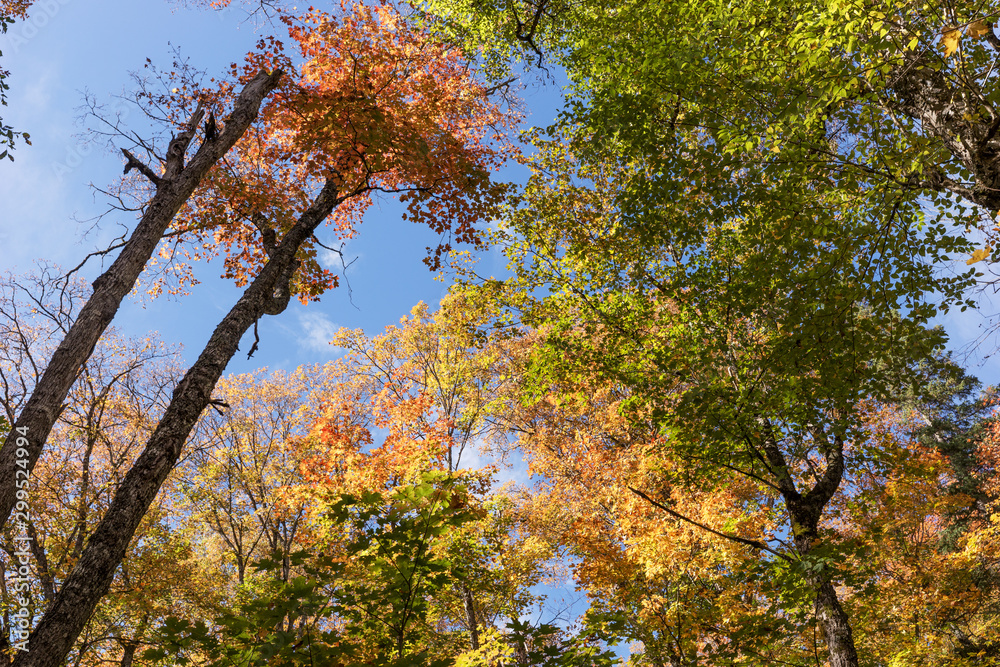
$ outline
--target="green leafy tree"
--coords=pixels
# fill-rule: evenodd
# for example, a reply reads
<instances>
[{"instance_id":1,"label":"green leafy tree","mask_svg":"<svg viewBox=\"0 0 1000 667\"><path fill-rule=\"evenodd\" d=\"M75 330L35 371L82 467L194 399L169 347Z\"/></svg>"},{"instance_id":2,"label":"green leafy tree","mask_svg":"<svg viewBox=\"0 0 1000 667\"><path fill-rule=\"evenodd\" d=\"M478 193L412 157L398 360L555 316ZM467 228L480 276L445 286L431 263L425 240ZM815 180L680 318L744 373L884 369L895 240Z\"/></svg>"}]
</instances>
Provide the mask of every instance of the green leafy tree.
<instances>
[{"instance_id":1,"label":"green leafy tree","mask_svg":"<svg viewBox=\"0 0 1000 667\"><path fill-rule=\"evenodd\" d=\"M208 665L323 664L354 665L446 665L453 661L432 651L433 642L428 643L430 601L459 577L455 563L433 545L444 534L478 517L465 503L463 485L442 472L432 472L391 491L342 497L330 506L327 518L332 530L344 536L341 545L328 555L312 555L303 551L292 554L292 565L305 573L286 582L281 580L282 556L258 562L257 569L276 573L267 586L238 609L215 618L212 626L170 618L162 629L163 648L149 651L145 659L158 660L169 654L182 665L196 658Z\"/></svg>"},{"instance_id":2,"label":"green leafy tree","mask_svg":"<svg viewBox=\"0 0 1000 667\"><path fill-rule=\"evenodd\" d=\"M662 437L662 457L684 464L681 475L665 484L725 485L733 470L781 497L790 518L789 577L811 588L832 665L859 665L849 620L837 595L837 557L822 532L823 513L857 466L879 463L880 451L866 449L859 403L891 400L900 386L921 386L916 362L931 357L945 341L941 333L924 327L938 310L973 305L968 292L981 273L950 270L956 258L981 263L992 251L990 216L999 208L995 56L1000 42L990 23L998 8L980 3L840 2L747 2L572 3L544 0L503 4L434 0L424 4L429 20L472 46L484 46L501 76L511 57L563 67L570 81L567 105L554 126L532 136L534 175L497 236L508 248L522 296L546 286L552 295L524 315L528 323L548 327L549 344L536 361L536 394L573 383L592 368L630 395L623 408L653 420ZM669 513L656 489L639 490ZM971 230L978 227L988 236L984 246Z\"/></svg>"}]
</instances>

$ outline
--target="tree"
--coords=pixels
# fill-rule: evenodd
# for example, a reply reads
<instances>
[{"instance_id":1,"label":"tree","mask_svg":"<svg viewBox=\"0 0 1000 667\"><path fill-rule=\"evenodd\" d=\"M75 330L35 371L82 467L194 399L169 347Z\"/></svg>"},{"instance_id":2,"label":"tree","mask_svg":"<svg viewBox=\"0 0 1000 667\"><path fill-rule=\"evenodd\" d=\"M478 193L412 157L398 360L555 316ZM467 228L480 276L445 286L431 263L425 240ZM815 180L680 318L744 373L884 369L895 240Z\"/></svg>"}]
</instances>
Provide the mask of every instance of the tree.
<instances>
[{"instance_id":1,"label":"tree","mask_svg":"<svg viewBox=\"0 0 1000 667\"><path fill-rule=\"evenodd\" d=\"M295 440L307 435L309 424L319 410L316 397L325 376L322 368L299 368L295 373L261 372L222 379L215 388L219 409L205 412L195 430L186 455L176 471L179 480L176 504L211 568L221 580L229 582L230 593L247 583L247 568L256 560L278 553L283 560L282 581L289 581L288 556L303 547L300 537L305 509L301 503L285 502L282 489L301 483L300 457L296 455Z\"/></svg>"},{"instance_id":2,"label":"tree","mask_svg":"<svg viewBox=\"0 0 1000 667\"><path fill-rule=\"evenodd\" d=\"M190 624L177 631L172 620L163 625L165 648L181 649L178 631L215 657L244 652L242 618L254 618L266 640L257 641L261 658L276 651L291 660L329 654L339 660L438 659L473 665L502 659L527 664L567 664L598 652L590 637L575 637L548 625L536 627L520 621L541 599L531 588L562 571L553 567L551 546L527 530L520 501L501 492L488 492L493 469L459 469L459 452L484 445L484 430L491 427L488 406L511 381L503 362L507 354L500 345L484 344L476 326L489 316L468 294L449 296L435 314L419 303L410 317L375 338L343 329L333 339L348 352L325 366L299 369L295 374L228 383L232 409L203 418L213 428L198 431L211 436L203 454L192 454L188 490L230 551L244 562L272 513L287 507L298 524L293 546L308 553L296 557L280 542L264 572L219 573L243 593L230 598L238 608L201 630ZM409 523L413 489L434 478L433 488L451 484L446 512L472 512L461 523L432 530L428 555L450 569L432 585L411 587L344 541L360 533L378 541L380 553L409 553L428 540L423 527ZM365 521L344 521L344 495L380 501L363 501ZM332 599L331 606L290 619L288 605L312 605L315 600ZM324 628L330 622L341 634L308 635L306 628ZM290 425L313 418L307 437ZM298 462L298 473L288 470L286 461ZM286 488L270 486L283 476ZM406 636L405 653L397 644Z\"/></svg>"},{"instance_id":3,"label":"tree","mask_svg":"<svg viewBox=\"0 0 1000 667\"><path fill-rule=\"evenodd\" d=\"M866 439L856 406L864 399L887 397L894 387L912 380L911 360L931 352L940 342L939 333L923 329L918 308L901 317L897 300L876 302L869 293L884 299L890 291L866 282L862 263L834 273L824 261L836 261L842 248L786 237L792 245L778 260L777 274L765 274L761 252L774 228L741 217L706 224L700 248L686 261L653 226L648 241L636 242L621 194L631 171L587 166L584 173L594 179L592 190L577 185L565 176L563 149L557 145L541 155L558 165L529 185L522 208L512 215L508 245L526 291L547 283L556 294L527 315L534 323L549 322L548 347L537 359L539 391L567 382L574 387L596 367L605 381L621 385L637 413L654 422L663 458L684 462L686 484L714 487L735 483L725 470L735 470L762 485L759 493L777 492L789 513L797 553L781 557L808 561L821 540L819 529L823 512L845 478L853 443ZM845 664L856 663L850 627L836 595L831 571L819 566L801 571L815 591L831 654L840 652ZM657 487L632 490L668 511Z\"/></svg>"},{"instance_id":4,"label":"tree","mask_svg":"<svg viewBox=\"0 0 1000 667\"><path fill-rule=\"evenodd\" d=\"M386 327L385 333L371 339L360 330L338 332L330 343L345 349L347 354L337 365L342 367L340 384L356 386L357 396L366 396L392 404L423 397L431 401L433 420L444 424L454 449L446 452L447 469L453 471L460 468L465 449L493 440L489 407L504 385L513 380L504 370L510 354L499 341L482 336L481 327L493 318L489 302L470 293L454 292L443 298L439 309L432 314L423 302L413 308L409 317L402 318L399 325Z\"/></svg>"},{"instance_id":5,"label":"tree","mask_svg":"<svg viewBox=\"0 0 1000 667\"><path fill-rule=\"evenodd\" d=\"M242 75L245 85L222 131L206 139L186 167L183 155L211 105L228 98L231 85L214 95L195 93L191 100L154 99L186 119L185 130L170 143L162 176L131 155L128 163L156 186L156 194L134 236L156 245L173 216L194 193L194 199L178 224L206 223L204 234L219 221L218 243L242 247L243 255L232 255L234 277L248 288L217 328L200 356L181 381L142 453L118 488L106 515L91 536L72 572L29 640L29 651L16 657L16 666L59 664L109 584L127 545L181 451L183 445L243 334L263 315L280 313L294 294L306 300L322 290L309 275L315 264L310 251L314 233L333 213L345 234L373 193L399 191L410 205L410 216L462 242L475 240L474 223L489 210L498 195L487 170L503 155L488 144L510 118L489 102L460 55L404 24L391 7L355 7L340 19L315 10L286 22L302 53L301 76L284 80L282 91L262 112L259 131L246 132L257 104L279 81L278 63L291 72L294 64L275 40L250 59ZM46 370L61 378L86 351L74 334L96 341L102 327L91 324L109 317L133 282L119 279L117 264L95 284L95 292ZM45 401L34 407L30 398L15 427L36 434L48 432ZM293 175L293 188L269 210L247 194L278 192L269 186ZM125 248L117 260L138 271L150 253ZM215 160L244 134L246 138L232 161L222 165ZM13 446L4 449L5 464L13 460ZM204 190L196 191L200 175L208 175ZM46 394L46 401L59 401L59 391Z\"/></svg>"},{"instance_id":6,"label":"tree","mask_svg":"<svg viewBox=\"0 0 1000 667\"><path fill-rule=\"evenodd\" d=\"M941 386L933 402L884 405L866 400L852 411L863 425L844 446L844 481L824 505L807 552L801 553L794 528L797 512L786 507L775 473L742 457L734 442L725 460L712 452L713 433L688 449L691 435L678 430L662 433L655 406L636 404L628 386L600 378L597 366L566 361L567 342L558 353L574 371L514 389L506 415L533 472L543 479L530 506L530 529L567 549L577 560L574 577L592 601L583 621L604 639L642 641L641 652L632 651L636 665L813 663L825 648L823 623L816 617L815 577L820 573L837 582L836 595L860 655L879 664L962 664L991 655L997 601L989 522L976 499L965 493L970 468L926 432L925 420L974 411L959 405L948 410L948 392L961 399L968 377L954 366L924 382ZM794 431L780 445L795 483L804 486L825 474L818 453L808 454L809 441L794 443ZM521 357L526 378L546 348ZM977 475L990 480L994 472L986 464ZM676 411L690 413L699 408L682 404Z\"/></svg>"},{"instance_id":7,"label":"tree","mask_svg":"<svg viewBox=\"0 0 1000 667\"><path fill-rule=\"evenodd\" d=\"M126 340L112 330L106 333L78 375L52 432L51 440L32 476L24 529L28 542L15 539L16 531L5 531L1 545L7 557L3 566L3 664L9 664L11 645L12 627L13 613L25 606L34 618L40 617L55 598L118 486L169 400L169 392L180 375L173 353L156 340ZM188 559L189 545L167 522L171 511L160 501L148 513L111 584L111 595L99 605L70 654L75 664L88 665L118 656L132 655L151 627L151 619L169 610L175 614L198 600L197 575ZM0 364L5 413L13 415L29 393L44 360L86 299L87 289L82 281L63 281L57 268L43 265L36 274L6 278L2 285L4 297L0 312L0 328L6 332ZM27 606L14 602L22 597L30 602ZM17 555L26 548L31 560Z\"/></svg>"},{"instance_id":8,"label":"tree","mask_svg":"<svg viewBox=\"0 0 1000 667\"><path fill-rule=\"evenodd\" d=\"M86 360L117 311L125 295L129 293L174 216L198 185L204 175L240 138L254 119L263 98L276 86L279 74L261 73L249 79L234 104L232 113L226 118L226 129L214 141L204 141L190 161L185 164L185 155L204 115L203 108L193 114L182 132L172 139L161 176L155 176L157 188L136 228L109 269L94 282L94 290L52 355L0 451L0 515L6 523L15 500L14 473L17 467L15 435L27 432L28 447L27 470L32 470L58 414L58 410L76 376L78 369Z\"/></svg>"},{"instance_id":9,"label":"tree","mask_svg":"<svg viewBox=\"0 0 1000 667\"><path fill-rule=\"evenodd\" d=\"M515 501L499 492L488 496L493 469L454 469L447 453L455 449L454 424L431 399L442 395L401 390L409 381L403 373L393 373L394 389L370 392L372 382L389 367L399 370L415 359L456 359L467 353L454 338L435 336L468 314L460 308L428 318L424 306L413 310L422 315L367 341L357 332L340 332L354 341L353 356L297 373L326 400L308 436L292 436L283 448L268 442L270 414L280 413L288 383L257 382L250 392L261 389L256 421L228 415L229 429L251 443L258 433L265 448L253 456L255 469L277 469L285 457L299 461L300 475L287 476L288 486L270 489L268 509L225 513L226 543L231 549L255 515L262 521L280 506L298 509L294 554L284 544L240 578L242 595L232 596L231 607L208 624L168 618L158 631L162 647L148 652L150 657L209 661L281 659L306 665L321 659L347 664L487 664L497 659L517 660L517 664L573 664L598 652L589 637L568 637L550 625L534 628L519 620L539 599L530 589L544 579L552 552L545 543L526 531ZM197 498L215 522L233 505L233 497L206 493ZM198 467L198 484L214 474L211 465ZM310 399L299 405L303 413L312 413L316 405ZM236 493L254 502L250 491ZM414 346L396 347L404 339Z\"/></svg>"},{"instance_id":10,"label":"tree","mask_svg":"<svg viewBox=\"0 0 1000 667\"><path fill-rule=\"evenodd\" d=\"M356 423L384 428L404 413L406 423L419 434L415 450L395 445L385 452L389 469L432 465L456 473L463 465L463 456L475 447L477 456L491 451L506 456L509 423L499 418L500 409L496 402L517 377L510 367L512 347L521 345L517 341L484 336L481 329L493 316L489 301L469 292L454 291L442 299L440 308L432 314L421 302L397 326L387 326L385 333L371 339L359 331L340 330L332 342L348 351L335 372L341 379L336 394L331 394L332 405L348 405L360 399L372 401L374 423L362 418ZM538 600L526 591L545 576L546 547L521 529L516 502L497 493L486 509L490 520L470 523L452 536L467 568L478 573L463 580L451 599L448 619L467 628L470 648L485 656L510 649L516 633L509 625L505 629L502 618L518 619ZM434 433L447 448L427 451L430 435ZM481 560L468 562L471 552ZM539 630L525 626L523 632ZM400 411L407 406L413 407L406 413Z\"/></svg>"},{"instance_id":11,"label":"tree","mask_svg":"<svg viewBox=\"0 0 1000 667\"><path fill-rule=\"evenodd\" d=\"M855 476L858 489L849 503L834 510L845 526L846 537L857 542L856 554L849 559L849 566L857 577L852 586L857 591L851 604L858 631L858 644L865 654L883 662L904 661L908 664L993 664L997 608L995 569L990 567L975 546L984 536L981 523L962 520L974 504L973 498L948 487L959 471L951 466L944 454L913 439L916 424L906 422L906 415L885 411L882 438L890 460L884 471L866 470Z\"/></svg>"},{"instance_id":12,"label":"tree","mask_svg":"<svg viewBox=\"0 0 1000 667\"><path fill-rule=\"evenodd\" d=\"M147 658L160 659L172 653L185 662L196 656L207 665L224 665L236 660L249 665L263 665L278 659L284 664L311 664L440 665L452 664L422 639L433 631L428 622L428 599L455 577L454 564L432 546L442 535L476 516L460 501L466 495L461 483L445 474L428 472L388 492L368 491L358 498L347 494L325 509L329 530L342 535L335 543L327 543L324 554L314 555L301 551L291 555L291 563L304 574L288 581L279 574L284 568L281 557L258 562L256 568L274 573L270 585L250 603L216 618L211 629L203 622L193 624L168 620L161 634L164 648L147 652Z\"/></svg>"},{"instance_id":13,"label":"tree","mask_svg":"<svg viewBox=\"0 0 1000 667\"><path fill-rule=\"evenodd\" d=\"M915 366L944 340L922 327L939 307L969 306L974 270L946 275L942 268L966 252L972 265L988 256L992 245L975 250L970 232L996 208L996 132L993 9L979 4L845 3L743 3L739 8L701 3L638 3L610 8L597 3L493 3L425 2L430 22L491 52L498 67L511 52L563 66L572 84L568 104L556 125L538 136L534 179L508 217L506 241L526 294L545 284L555 293L538 319L555 323L545 364L577 372L594 365L630 390L634 402L650 410L671 451L709 480L733 464L780 493L791 516L798 558L809 560L824 511L850 471L852 443L865 439L859 426L861 400L888 401L900 385L916 384ZM806 571L824 621L831 665L857 665L851 630L828 574L822 568ZM691 461L696 452L712 463L706 466Z\"/></svg>"},{"instance_id":14,"label":"tree","mask_svg":"<svg viewBox=\"0 0 1000 667\"><path fill-rule=\"evenodd\" d=\"M596 3L568 3L549 0L489 4L442 1L424 3L433 21L474 45L485 46L498 64L511 54L528 61L544 60L567 68L576 100L565 117L615 132L598 136L623 140L642 155L655 155L649 148L670 145L672 135L701 129L711 135L722 155L733 154L741 164L784 173L813 164L818 170L845 175L864 170L870 183L902 195L946 191L996 211L991 156L995 148L992 52L1000 43L992 28L997 8L979 3L850 2L845 4L747 3L732 11L700 2L629 5L612 9ZM670 30L671 26L695 26L701 30ZM712 160L709 155L690 154L693 160ZM671 170L654 179L665 185ZM675 159L663 154L664 167Z\"/></svg>"}]
</instances>

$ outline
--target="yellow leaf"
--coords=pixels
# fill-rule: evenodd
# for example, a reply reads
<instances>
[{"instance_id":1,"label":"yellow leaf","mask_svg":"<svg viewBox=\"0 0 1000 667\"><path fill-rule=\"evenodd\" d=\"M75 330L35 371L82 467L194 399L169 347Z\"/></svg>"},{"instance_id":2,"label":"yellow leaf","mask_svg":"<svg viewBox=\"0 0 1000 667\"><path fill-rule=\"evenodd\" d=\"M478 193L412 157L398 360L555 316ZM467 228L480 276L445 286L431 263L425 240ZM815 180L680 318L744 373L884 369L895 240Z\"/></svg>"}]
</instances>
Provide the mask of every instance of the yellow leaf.
<instances>
[{"instance_id":1,"label":"yellow leaf","mask_svg":"<svg viewBox=\"0 0 1000 667\"><path fill-rule=\"evenodd\" d=\"M952 27L946 27L943 32L940 45L943 48L945 57L950 57L958 48L961 37L961 32L958 28Z\"/></svg>"},{"instance_id":2,"label":"yellow leaf","mask_svg":"<svg viewBox=\"0 0 1000 667\"><path fill-rule=\"evenodd\" d=\"M978 249L973 252L969 260L966 261L967 265L971 265L984 260L990 255L990 248L984 248L982 249Z\"/></svg>"},{"instance_id":3,"label":"yellow leaf","mask_svg":"<svg viewBox=\"0 0 1000 667\"><path fill-rule=\"evenodd\" d=\"M969 24L967 28L967 34L974 39L979 39L988 33L990 29L984 20L980 19Z\"/></svg>"}]
</instances>

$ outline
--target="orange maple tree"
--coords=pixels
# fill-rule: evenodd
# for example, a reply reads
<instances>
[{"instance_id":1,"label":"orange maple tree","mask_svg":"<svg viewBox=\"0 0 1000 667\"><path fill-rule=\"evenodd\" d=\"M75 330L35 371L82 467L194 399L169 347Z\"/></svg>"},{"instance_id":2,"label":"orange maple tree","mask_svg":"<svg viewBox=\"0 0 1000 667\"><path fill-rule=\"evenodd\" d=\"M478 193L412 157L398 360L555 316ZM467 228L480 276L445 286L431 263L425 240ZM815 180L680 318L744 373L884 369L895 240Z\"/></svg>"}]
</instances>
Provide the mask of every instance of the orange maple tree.
<instances>
[{"instance_id":1,"label":"orange maple tree","mask_svg":"<svg viewBox=\"0 0 1000 667\"><path fill-rule=\"evenodd\" d=\"M224 257L225 275L243 287L262 268L286 232L325 183L334 182L341 198L325 222L339 241L353 236L374 195L394 192L408 207L404 217L442 234L441 244L429 250L425 262L435 270L454 243L480 243L475 225L497 202L504 189L490 182L490 174L513 150L503 135L517 119L509 110L494 102L459 49L434 40L413 25L389 2L371 4L345 3L336 15L314 9L302 14L280 14L299 53L290 57L276 38L264 40L241 68L233 67L233 78L247 80L258 70L298 71L298 77L284 76L276 92L262 108L261 117L228 157L215 167L175 220L173 235L160 250L162 260L179 262L174 273L182 284L192 278L184 257ZM312 234L301 243L291 292L305 304L337 284L337 277L317 261L318 238ZM179 101L162 98L182 119L200 103L208 110L226 103L234 92L231 85L208 91L180 82L187 99Z\"/></svg>"},{"instance_id":2,"label":"orange maple tree","mask_svg":"<svg viewBox=\"0 0 1000 667\"><path fill-rule=\"evenodd\" d=\"M322 223L333 220L340 233L349 234L373 195L392 191L406 200L410 218L447 235L427 259L434 268L452 241L476 241L474 223L493 210L504 190L490 180L490 171L506 153L492 141L514 119L492 103L459 54L407 24L391 5L345 5L338 16L314 10L284 19L301 53L297 60L285 55L280 40L267 38L236 73L246 83L236 102L251 89L260 91L280 85L278 93L263 107L258 122L238 137L216 121L213 107L231 99L234 87L226 84L213 91L188 90L150 99L151 104L170 113L184 130L171 141L161 175L126 150L127 166L155 186L154 200L174 186L167 184L184 170L185 150L199 130L204 138L194 160L198 160L224 136L234 141L236 152L210 164L205 181L182 200L177 231L205 235L204 251L227 250L226 272L247 287L243 296L220 322L200 356L179 383L163 415L59 593L29 640L28 650L15 657L16 667L53 666L62 660L110 583L128 542L179 457L184 444L244 333L264 315L282 313L292 296L308 301L330 286L332 280L315 262L313 242ZM106 275L95 283L95 290L118 284Z\"/></svg>"}]
</instances>

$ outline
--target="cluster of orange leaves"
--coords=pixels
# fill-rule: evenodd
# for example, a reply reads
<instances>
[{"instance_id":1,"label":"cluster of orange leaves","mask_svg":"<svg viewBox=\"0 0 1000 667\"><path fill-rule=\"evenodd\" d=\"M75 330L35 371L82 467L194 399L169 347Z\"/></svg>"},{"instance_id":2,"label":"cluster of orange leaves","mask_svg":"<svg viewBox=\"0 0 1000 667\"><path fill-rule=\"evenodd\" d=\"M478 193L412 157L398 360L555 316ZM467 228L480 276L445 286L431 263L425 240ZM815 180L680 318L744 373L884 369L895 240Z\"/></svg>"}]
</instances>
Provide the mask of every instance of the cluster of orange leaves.
<instances>
[{"instance_id":1,"label":"cluster of orange leaves","mask_svg":"<svg viewBox=\"0 0 1000 667\"><path fill-rule=\"evenodd\" d=\"M305 505L309 519L301 541L306 544L330 546L330 539L339 539L326 533L324 517L328 507L345 494L358 495L371 491L386 492L413 482L425 471L447 470L446 451L452 446L447 419L427 419L432 411L432 399L426 395L400 401L382 395L367 404L348 401L327 405L307 436L296 443L300 457L300 483L282 490L284 503ZM491 470L461 470L452 474L470 484L470 488L480 492L489 487Z\"/></svg>"},{"instance_id":2,"label":"cluster of orange leaves","mask_svg":"<svg viewBox=\"0 0 1000 667\"><path fill-rule=\"evenodd\" d=\"M0 3L0 16L23 19L27 17L27 12L30 6L33 4L34 0L2 0Z\"/></svg>"},{"instance_id":3,"label":"cluster of orange leaves","mask_svg":"<svg viewBox=\"0 0 1000 667\"><path fill-rule=\"evenodd\" d=\"M407 205L406 219L425 225L442 236L439 246L428 249L427 264L436 269L453 243L480 243L476 224L490 214L504 189L490 181L490 173L514 151L503 136L517 120L512 112L491 101L460 50L437 41L413 25L390 3L361 4L344 1L336 15L317 10L280 15L299 54L286 55L282 41L272 37L262 39L242 67L233 66L233 79L246 81L262 69L286 71L277 91L264 104L258 122L213 170L179 215L174 229L191 232L185 245L165 243L160 259L178 263L181 285L192 281L185 260L224 255L225 276L244 286L268 259L255 217L275 230L278 242L328 179L334 179L344 200L326 222L339 240L351 238L376 193L392 193ZM304 304L336 285L336 276L319 263L315 238L302 247L293 291ZM187 90L187 102L175 106L180 124L199 98L219 115L235 93L231 82L212 90Z\"/></svg>"},{"instance_id":4,"label":"cluster of orange leaves","mask_svg":"<svg viewBox=\"0 0 1000 667\"><path fill-rule=\"evenodd\" d=\"M849 555L842 567L852 575L852 583L840 590L852 618L859 650L887 663L902 660L907 664L969 664L956 657L962 646L955 639L961 634L984 641L997 635L991 627L997 611L987 573L998 571L996 526L974 518L947 544L944 536L955 529L954 518L975 509L975 499L948 488L956 480L949 459L935 448L916 441L912 434L924 423L921 418L894 406L860 406L867 432L865 447L879 450L878 465L856 465L852 481L831 504L827 524ZM977 447L976 456L986 463L1000 435L993 423ZM979 473L986 489L997 484L988 464Z\"/></svg>"}]
</instances>

